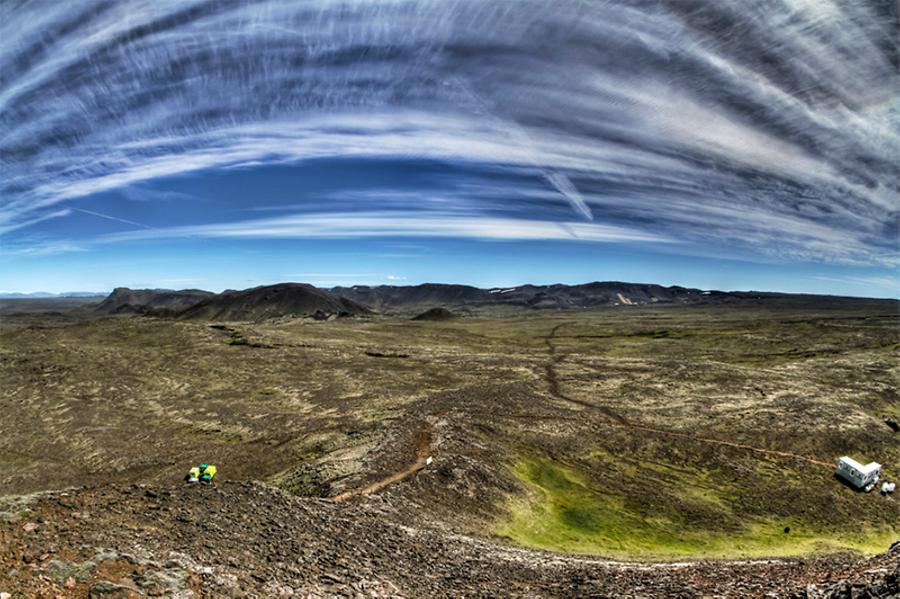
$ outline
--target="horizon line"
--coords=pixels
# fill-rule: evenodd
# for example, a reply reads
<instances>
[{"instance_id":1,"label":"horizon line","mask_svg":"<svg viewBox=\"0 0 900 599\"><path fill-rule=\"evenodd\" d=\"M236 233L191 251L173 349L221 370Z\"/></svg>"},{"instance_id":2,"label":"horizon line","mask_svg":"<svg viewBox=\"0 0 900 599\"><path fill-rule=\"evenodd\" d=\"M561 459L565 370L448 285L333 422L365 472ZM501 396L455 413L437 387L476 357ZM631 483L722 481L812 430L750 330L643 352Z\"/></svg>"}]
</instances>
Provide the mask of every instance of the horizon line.
<instances>
[{"instance_id":1,"label":"horizon line","mask_svg":"<svg viewBox=\"0 0 900 599\"><path fill-rule=\"evenodd\" d=\"M458 286L484 290L503 289L516 289L529 286L536 287L551 287L555 286L574 287L596 284L653 285L665 288L681 288L705 292L732 293L756 293L803 296L832 297L843 297L861 299L900 301L899 297L786 291L767 289L719 289L694 287L677 284L667 285L656 283L596 279L579 283L550 283L546 284L524 283L513 285L497 285L485 287L463 283L429 281L415 284L401 284L397 281L375 284L353 284L319 285L297 280L286 280L241 288L231 287L224 287L217 291L196 287L186 287L180 288L118 285L109 290L97 291L81 291L49 292L40 290L34 291L0 291L0 299L15 299L19 296L23 299L41 299L63 298L75 296L88 297L107 297L117 289L156 291L203 291L215 294L219 294L229 291L244 291L257 288L288 284L305 284L319 289L328 290L337 288L418 287L426 285Z\"/></svg>"}]
</instances>

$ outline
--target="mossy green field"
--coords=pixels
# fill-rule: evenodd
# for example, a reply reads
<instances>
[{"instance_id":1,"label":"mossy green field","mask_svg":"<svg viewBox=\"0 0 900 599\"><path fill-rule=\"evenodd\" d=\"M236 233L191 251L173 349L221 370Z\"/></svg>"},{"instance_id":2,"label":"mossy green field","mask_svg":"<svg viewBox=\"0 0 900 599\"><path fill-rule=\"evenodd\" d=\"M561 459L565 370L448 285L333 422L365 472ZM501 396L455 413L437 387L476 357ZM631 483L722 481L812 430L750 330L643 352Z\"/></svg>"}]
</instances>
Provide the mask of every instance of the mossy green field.
<instances>
[{"instance_id":1,"label":"mossy green field","mask_svg":"<svg viewBox=\"0 0 900 599\"><path fill-rule=\"evenodd\" d=\"M876 554L899 536L896 527L849 526L836 530L822 527L813 520L801 520L796 517L753 517L734 528L723 527L723 521L713 516L705 521L679 522L681 515L675 503L670 512L640 513L628 508L627 495L633 491L593 485L586 475L548 459L521 460L512 471L529 489L528 495L511 500L509 507L511 516L496 527L495 532L525 546L563 552L600 555L626 559L668 560L698 558L738 558L783 557L843 551ZM680 491L684 500L712 504L716 511L728 511L730 504L728 493L720 493L700 478L683 477ZM649 484L645 492L655 492Z\"/></svg>"}]
</instances>

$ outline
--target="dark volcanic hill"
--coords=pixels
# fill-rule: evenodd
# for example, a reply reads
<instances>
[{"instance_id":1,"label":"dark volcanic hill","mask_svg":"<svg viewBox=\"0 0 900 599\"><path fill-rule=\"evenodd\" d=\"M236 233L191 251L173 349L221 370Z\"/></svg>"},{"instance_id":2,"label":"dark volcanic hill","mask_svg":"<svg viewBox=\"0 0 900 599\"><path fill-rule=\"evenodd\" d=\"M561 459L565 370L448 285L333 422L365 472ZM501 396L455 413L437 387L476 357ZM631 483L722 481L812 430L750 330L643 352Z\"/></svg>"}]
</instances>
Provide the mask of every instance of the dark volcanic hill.
<instances>
[{"instance_id":1,"label":"dark volcanic hill","mask_svg":"<svg viewBox=\"0 0 900 599\"><path fill-rule=\"evenodd\" d=\"M434 307L436 308L431 308L424 312L413 317L412 320L439 321L452 319L456 317L454 313L447 309L442 307Z\"/></svg>"},{"instance_id":2,"label":"dark volcanic hill","mask_svg":"<svg viewBox=\"0 0 900 599\"><path fill-rule=\"evenodd\" d=\"M596 282L580 285L525 285L516 287L483 289L460 285L425 284L416 286L360 286L331 288L331 293L377 309L390 309L408 307L506 305L534 308L564 309L616 305L638 305L654 303L690 303L721 299L729 294L719 292L709 292L675 286L665 287L659 285L616 282Z\"/></svg>"},{"instance_id":3,"label":"dark volcanic hill","mask_svg":"<svg viewBox=\"0 0 900 599\"><path fill-rule=\"evenodd\" d=\"M294 283L284 283L268 286L263 286L241 291L229 291L208 297L180 314L179 318L194 319L225 320L249 320L253 321L276 317L293 316L297 317L321 314L344 316L363 315L370 313L368 309L349 299L334 296L328 292L306 284Z\"/></svg>"},{"instance_id":4,"label":"dark volcanic hill","mask_svg":"<svg viewBox=\"0 0 900 599\"><path fill-rule=\"evenodd\" d=\"M487 290L464 285L426 283L414 286L395 286L385 285L373 287L368 286L334 287L329 291L334 295L346 298L375 309L393 308L411 306L424 306L480 304L490 301L490 295Z\"/></svg>"},{"instance_id":5,"label":"dark volcanic hill","mask_svg":"<svg viewBox=\"0 0 900 599\"><path fill-rule=\"evenodd\" d=\"M183 290L179 291L156 289L148 289L134 290L127 288L116 288L108 297L96 307L96 311L108 314L143 314L161 316L171 316L180 313L214 295L210 292L199 290Z\"/></svg>"}]
</instances>

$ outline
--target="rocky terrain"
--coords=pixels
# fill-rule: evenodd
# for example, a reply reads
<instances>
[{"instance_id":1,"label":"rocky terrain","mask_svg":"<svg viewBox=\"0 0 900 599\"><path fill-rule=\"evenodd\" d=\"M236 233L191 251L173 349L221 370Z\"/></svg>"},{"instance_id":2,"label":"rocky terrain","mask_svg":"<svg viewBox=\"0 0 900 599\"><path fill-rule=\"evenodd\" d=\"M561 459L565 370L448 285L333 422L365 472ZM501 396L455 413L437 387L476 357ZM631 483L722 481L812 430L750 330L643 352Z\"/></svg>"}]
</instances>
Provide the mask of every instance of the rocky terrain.
<instances>
[{"instance_id":1,"label":"rocky terrain","mask_svg":"<svg viewBox=\"0 0 900 599\"><path fill-rule=\"evenodd\" d=\"M591 310L474 312L464 319L420 320L380 316L324 320L308 317L224 321L101 314L85 306L66 311L59 302L5 311L0 326L0 589L18 596L373 596L888 596L896 592L900 506L895 497L855 492L832 477L832 465L840 454L882 462L886 479L897 480L900 451L895 427L900 411L897 302L812 301L795 296L713 304L614 306ZM181 484L186 468L198 462L217 463L220 475L214 488Z\"/></svg>"},{"instance_id":2,"label":"rocky terrain","mask_svg":"<svg viewBox=\"0 0 900 599\"><path fill-rule=\"evenodd\" d=\"M525 550L451 533L428 521L403 524L397 504L405 502L398 494L360 498L344 503L294 497L261 483L226 482L215 486L106 485L31 496L14 507L16 513L0 525L0 589L24 597L195 597L430 597L545 596L738 597L761 596L800 597L890 597L900 593L900 543L882 555L867 559L843 555L794 560L761 560L737 562L644 563L622 562Z\"/></svg>"}]
</instances>

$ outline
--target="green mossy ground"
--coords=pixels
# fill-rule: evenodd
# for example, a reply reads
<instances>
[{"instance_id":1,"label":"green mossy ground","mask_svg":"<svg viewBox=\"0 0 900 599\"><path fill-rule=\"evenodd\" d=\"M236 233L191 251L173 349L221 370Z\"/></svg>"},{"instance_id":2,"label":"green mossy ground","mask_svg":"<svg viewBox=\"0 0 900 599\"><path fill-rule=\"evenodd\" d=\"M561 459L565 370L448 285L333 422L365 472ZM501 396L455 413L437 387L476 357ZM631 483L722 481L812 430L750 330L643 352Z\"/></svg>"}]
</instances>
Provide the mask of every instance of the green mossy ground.
<instances>
[{"instance_id":1,"label":"green mossy ground","mask_svg":"<svg viewBox=\"0 0 900 599\"><path fill-rule=\"evenodd\" d=\"M846 550L870 554L882 551L897 537L897 530L887 527L879 530L867 526L837 530L819 527L813 522L805 522L796 518L755 517L733 530L726 519L711 518L701 525L694 521L689 528L683 525L683 516L672 503L668 515L664 510L644 515L629 508L626 496L631 490L593 484L587 475L548 459L523 459L513 469L514 473L530 490L529 496L517 498L510 503L510 517L498 526L494 532L524 546L567 552L603 555L617 558L644 559L783 557ZM724 488L721 492L701 476L684 476L679 491L686 500L712 504L716 510L728 509L734 489ZM653 494L653 487L645 491Z\"/></svg>"}]
</instances>

